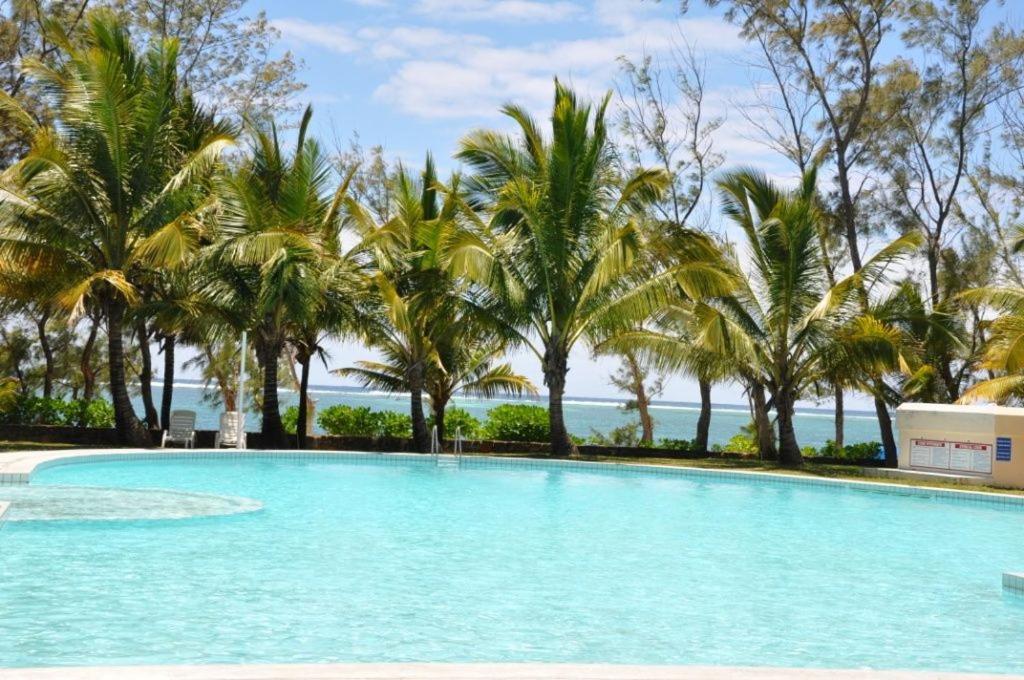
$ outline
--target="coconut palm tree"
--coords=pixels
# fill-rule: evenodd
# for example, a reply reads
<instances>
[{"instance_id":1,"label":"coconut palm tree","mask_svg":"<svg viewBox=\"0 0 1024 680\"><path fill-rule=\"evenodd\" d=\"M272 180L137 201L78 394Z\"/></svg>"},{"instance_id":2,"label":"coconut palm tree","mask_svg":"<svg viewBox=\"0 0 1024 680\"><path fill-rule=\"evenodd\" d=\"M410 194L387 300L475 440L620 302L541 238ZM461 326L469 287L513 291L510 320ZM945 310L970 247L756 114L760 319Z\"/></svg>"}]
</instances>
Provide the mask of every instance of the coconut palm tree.
<instances>
[{"instance_id":1,"label":"coconut palm tree","mask_svg":"<svg viewBox=\"0 0 1024 680\"><path fill-rule=\"evenodd\" d=\"M463 138L457 156L476 172L469 180L470 197L467 204L487 218L476 218L475 229L452 242L450 263L477 283L476 304L479 313L532 350L541 363L548 390L552 454L571 455L576 449L566 429L562 407L570 352L580 340L594 344L617 328L630 327L666 301L677 286L698 297L727 286L727 277L713 265L716 249L707 237L687 230L680 238L690 243L691 257L670 267L658 267L656 260L644 257L645 238L639 223L645 209L660 195L669 180L664 171L641 169L624 178L618 173L606 124L607 96L593 108L556 80L550 139L543 136L540 125L521 107L509 104L502 109L518 128L516 136L481 130Z\"/></svg>"},{"instance_id":2,"label":"coconut palm tree","mask_svg":"<svg viewBox=\"0 0 1024 680\"><path fill-rule=\"evenodd\" d=\"M859 335L851 335L850 345L865 354L894 351L895 341L890 329L862 316L863 305L883 279L887 268L917 245L919 238L909 234L884 247L856 273L830 286L816 222L821 219L814 196L815 171L808 172L797 190L786 192L757 171L742 170L727 174L717 182L725 214L742 232L751 261L735 293L697 310L705 348L731 358L753 388L763 385L769 392L776 412L780 463L793 466L803 463L793 423L795 403L823 372L822 353L828 351L832 338L852 317Z\"/></svg>"},{"instance_id":3,"label":"coconut palm tree","mask_svg":"<svg viewBox=\"0 0 1024 680\"><path fill-rule=\"evenodd\" d=\"M251 152L239 169L219 181L218 239L210 248L205 264L210 273L204 291L234 322L238 330L249 330L263 374L262 408L262 442L265 447L286 447L289 439L282 423L278 399L279 363L288 338L288 328L303 324L322 312L323 300L320 272L329 265L337 243L344 183L330 195L333 171L327 155L316 140L307 136L313 109L307 108L299 124L294 152L287 154L281 145L276 124L272 120L247 123Z\"/></svg>"},{"instance_id":4,"label":"coconut palm tree","mask_svg":"<svg viewBox=\"0 0 1024 680\"><path fill-rule=\"evenodd\" d=\"M428 155L423 172L418 177L400 166L391 181L389 219L378 225L368 210L352 201L348 203L350 219L362 236L362 247L370 254L374 271L371 278L376 306L364 325L363 338L385 355L380 365L367 364L352 370L351 375L375 383L385 379L383 369L375 379L369 374L387 366L405 373L398 378L400 389L409 391L414 445L420 451L429 451L430 439L423 407L429 376L441 368L444 336L455 323L460 310L464 308L460 285L445 261L445 246L458 229L460 176L453 176L447 187L439 184L432 158Z\"/></svg>"},{"instance_id":5,"label":"coconut palm tree","mask_svg":"<svg viewBox=\"0 0 1024 680\"><path fill-rule=\"evenodd\" d=\"M988 401L1001 404L1020 400L1024 395L1024 289L1017 287L1000 286L976 289L960 294L966 301L986 305L998 312L999 316L988 324L988 340L983 351L979 367L989 372L990 378L977 383L969 388L957 403L971 403L979 401Z\"/></svg>"},{"instance_id":6,"label":"coconut palm tree","mask_svg":"<svg viewBox=\"0 0 1024 680\"><path fill-rule=\"evenodd\" d=\"M447 406L456 394L492 398L499 395L518 396L537 393L536 388L528 378L516 373L509 363L498 363L505 350L504 344L491 330L481 327L473 318L471 309L467 306L458 318L431 327L438 332L431 334L430 343L434 351L425 373L423 390L428 395L433 419L441 442L445 439L445 413ZM409 392L409 355L401 341L395 342L393 334L385 331L381 342L375 343L383 356L381 361L358 361L355 366L335 370L336 375L357 380L362 386L391 393Z\"/></svg>"},{"instance_id":7,"label":"coconut palm tree","mask_svg":"<svg viewBox=\"0 0 1024 680\"><path fill-rule=\"evenodd\" d=\"M52 104L56 124L40 125L8 95L0 93L0 107L31 143L30 152L0 176L0 260L3 266L54 277L64 282L56 301L75 316L94 304L103 308L108 328L109 383L118 434L124 442L148 446L150 438L131 406L125 376L124 320L127 308L140 300L140 279L145 272L164 267L190 238L193 221L189 213L196 191L232 140L231 130L218 126L196 138L189 134L176 75L178 50L175 40L156 42L141 54L134 47L127 29L108 11L90 14L87 28L75 43L58 33L49 37L68 55L59 69L28 61L24 66Z\"/></svg>"}]
</instances>

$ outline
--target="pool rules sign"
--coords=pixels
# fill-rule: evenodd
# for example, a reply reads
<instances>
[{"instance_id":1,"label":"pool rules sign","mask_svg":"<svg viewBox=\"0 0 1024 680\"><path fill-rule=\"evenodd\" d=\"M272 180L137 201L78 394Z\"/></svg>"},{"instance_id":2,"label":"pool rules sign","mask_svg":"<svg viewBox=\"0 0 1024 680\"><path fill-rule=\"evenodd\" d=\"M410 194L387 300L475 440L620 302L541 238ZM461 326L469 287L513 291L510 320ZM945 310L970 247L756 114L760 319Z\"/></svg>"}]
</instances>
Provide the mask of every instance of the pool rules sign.
<instances>
[{"instance_id":1,"label":"pool rules sign","mask_svg":"<svg viewBox=\"0 0 1024 680\"><path fill-rule=\"evenodd\" d=\"M984 443L963 442L923 439L911 439L911 467L956 472L962 472L988 475L992 473L993 445Z\"/></svg>"}]
</instances>

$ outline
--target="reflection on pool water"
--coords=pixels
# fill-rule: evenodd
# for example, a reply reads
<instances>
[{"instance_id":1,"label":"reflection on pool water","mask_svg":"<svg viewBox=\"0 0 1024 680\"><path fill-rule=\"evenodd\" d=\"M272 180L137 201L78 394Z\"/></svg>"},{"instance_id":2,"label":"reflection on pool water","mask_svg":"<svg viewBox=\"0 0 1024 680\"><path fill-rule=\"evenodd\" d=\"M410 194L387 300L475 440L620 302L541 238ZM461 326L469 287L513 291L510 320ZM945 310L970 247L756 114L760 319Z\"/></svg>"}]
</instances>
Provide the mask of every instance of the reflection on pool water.
<instances>
[{"instance_id":1,"label":"reflection on pool water","mask_svg":"<svg viewBox=\"0 0 1024 680\"><path fill-rule=\"evenodd\" d=\"M108 493L79 487L168 490L176 503L184 491L198 503L263 503L262 511L173 521L12 521L0 531L0 665L424 661L525 661L857 667L1024 672L1024 598L1002 591L1000 574L1024 567L1024 510L979 503L953 503L942 499L735 479L539 468L437 467L429 461L226 459L100 462L40 469L26 495L39 494L35 511L15 500L15 513L39 513L47 494ZM159 504L159 493L110 491L113 505Z\"/></svg>"}]
</instances>

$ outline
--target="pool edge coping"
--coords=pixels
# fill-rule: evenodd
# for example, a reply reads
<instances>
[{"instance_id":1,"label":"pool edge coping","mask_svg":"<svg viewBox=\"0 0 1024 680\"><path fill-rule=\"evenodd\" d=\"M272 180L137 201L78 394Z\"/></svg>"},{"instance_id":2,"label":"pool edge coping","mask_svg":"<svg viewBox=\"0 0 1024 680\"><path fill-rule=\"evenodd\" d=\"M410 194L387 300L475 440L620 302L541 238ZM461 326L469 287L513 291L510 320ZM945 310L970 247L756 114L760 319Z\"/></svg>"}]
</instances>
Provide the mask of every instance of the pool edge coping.
<instances>
[{"instance_id":1,"label":"pool edge coping","mask_svg":"<svg viewBox=\"0 0 1024 680\"><path fill-rule=\"evenodd\" d=\"M760 480L789 485L855 489L901 495L934 497L1024 509L1024 495L902 484L898 482L884 482L850 479L839 479L753 470L742 470L629 462L476 455L459 458L460 465L468 463L468 467L521 467L605 470L617 469L638 472L650 472L668 476L750 479ZM0 463L0 486L29 484L35 471L58 465L93 462L107 459L138 460L224 458L342 458L372 460L401 460L428 463L436 459L430 454L395 452L378 452L319 450L270 450L125 448L121 449L64 449L18 452Z\"/></svg>"}]
</instances>

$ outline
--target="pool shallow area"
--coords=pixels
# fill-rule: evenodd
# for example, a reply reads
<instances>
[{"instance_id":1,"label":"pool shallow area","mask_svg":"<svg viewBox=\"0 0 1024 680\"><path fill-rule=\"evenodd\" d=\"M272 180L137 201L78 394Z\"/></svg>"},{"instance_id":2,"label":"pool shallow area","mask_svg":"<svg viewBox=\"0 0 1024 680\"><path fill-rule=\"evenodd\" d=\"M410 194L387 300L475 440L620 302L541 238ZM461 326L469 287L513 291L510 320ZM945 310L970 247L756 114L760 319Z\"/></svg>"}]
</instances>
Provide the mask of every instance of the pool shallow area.
<instances>
[{"instance_id":1,"label":"pool shallow area","mask_svg":"<svg viewBox=\"0 0 1024 680\"><path fill-rule=\"evenodd\" d=\"M0 666L380 662L542 662L860 668L1024 672L1024 597L1002 591L1000 573L1024 568L1024 508L853 488L779 483L753 476L713 477L579 466L494 464L466 459L460 467L437 466L431 458L217 458L207 459L100 461L38 469L32 477L32 494L69 488L156 489L208 498L250 499L263 505L250 512L164 521L154 519L17 521L17 502L0 534Z\"/></svg>"}]
</instances>

